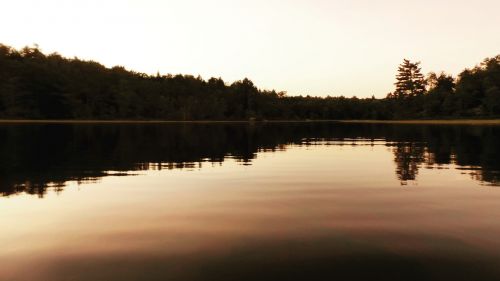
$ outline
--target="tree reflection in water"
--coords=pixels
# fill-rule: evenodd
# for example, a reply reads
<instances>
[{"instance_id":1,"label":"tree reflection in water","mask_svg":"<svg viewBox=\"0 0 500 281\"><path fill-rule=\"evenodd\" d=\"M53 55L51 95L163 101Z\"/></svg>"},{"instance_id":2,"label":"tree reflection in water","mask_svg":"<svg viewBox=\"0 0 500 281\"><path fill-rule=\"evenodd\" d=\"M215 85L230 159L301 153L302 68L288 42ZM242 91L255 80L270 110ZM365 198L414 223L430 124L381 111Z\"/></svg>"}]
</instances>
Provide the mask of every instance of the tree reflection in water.
<instances>
[{"instance_id":1,"label":"tree reflection in water","mask_svg":"<svg viewBox=\"0 0 500 281\"><path fill-rule=\"evenodd\" d=\"M288 145L306 145L318 143L327 145L352 144L365 144L369 141L382 140L393 151L397 177L403 185L418 180L419 168L437 168L452 164L467 172L475 179L489 185L500 185L500 127L490 126L387 125L383 124L350 124L306 122L302 123L271 123L241 124L228 123L198 124L127 124L99 125L83 124L7 125L0 126L0 193L4 196L22 192L43 196L48 189L62 191L67 181L91 182L108 175L114 170L114 175L128 175L137 171L153 169L182 169L200 167L204 162L221 163L228 157L250 166L258 152L270 152L286 149Z\"/></svg>"}]
</instances>

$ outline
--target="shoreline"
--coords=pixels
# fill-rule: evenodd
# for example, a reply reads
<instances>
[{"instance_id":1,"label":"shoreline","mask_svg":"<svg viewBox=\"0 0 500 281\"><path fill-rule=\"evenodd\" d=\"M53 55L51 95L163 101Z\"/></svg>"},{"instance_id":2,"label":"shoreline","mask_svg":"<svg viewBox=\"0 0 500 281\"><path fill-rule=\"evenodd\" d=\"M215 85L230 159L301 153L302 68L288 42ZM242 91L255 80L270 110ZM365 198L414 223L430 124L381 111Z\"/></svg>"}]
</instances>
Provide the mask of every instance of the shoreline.
<instances>
[{"instance_id":1,"label":"shoreline","mask_svg":"<svg viewBox=\"0 0 500 281\"><path fill-rule=\"evenodd\" d=\"M438 120L340 120L337 122L344 123L371 124L405 124L426 125L500 125L500 119L445 119L441 120L437 119Z\"/></svg>"},{"instance_id":2,"label":"shoreline","mask_svg":"<svg viewBox=\"0 0 500 281\"><path fill-rule=\"evenodd\" d=\"M205 124L218 123L223 124L225 123L230 124L279 123L333 123L356 124L404 124L427 125L500 125L500 119L454 119L432 120L263 120L259 121L247 120L207 120L191 121L145 120L42 120L6 119L4 120L0 119L0 125L17 124Z\"/></svg>"}]
</instances>

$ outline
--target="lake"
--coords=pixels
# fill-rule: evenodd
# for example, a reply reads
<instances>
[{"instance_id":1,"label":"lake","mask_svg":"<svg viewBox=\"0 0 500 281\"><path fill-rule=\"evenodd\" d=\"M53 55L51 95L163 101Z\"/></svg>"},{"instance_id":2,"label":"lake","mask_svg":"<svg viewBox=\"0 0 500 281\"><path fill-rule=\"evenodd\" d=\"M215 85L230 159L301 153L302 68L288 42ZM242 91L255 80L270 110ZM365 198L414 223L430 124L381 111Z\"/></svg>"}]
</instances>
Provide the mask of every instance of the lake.
<instances>
[{"instance_id":1,"label":"lake","mask_svg":"<svg viewBox=\"0 0 500 281\"><path fill-rule=\"evenodd\" d=\"M209 124L3 124L0 129L0 281L17 281L212 280L220 281L231 280L500 280L500 126L305 123Z\"/></svg>"}]
</instances>

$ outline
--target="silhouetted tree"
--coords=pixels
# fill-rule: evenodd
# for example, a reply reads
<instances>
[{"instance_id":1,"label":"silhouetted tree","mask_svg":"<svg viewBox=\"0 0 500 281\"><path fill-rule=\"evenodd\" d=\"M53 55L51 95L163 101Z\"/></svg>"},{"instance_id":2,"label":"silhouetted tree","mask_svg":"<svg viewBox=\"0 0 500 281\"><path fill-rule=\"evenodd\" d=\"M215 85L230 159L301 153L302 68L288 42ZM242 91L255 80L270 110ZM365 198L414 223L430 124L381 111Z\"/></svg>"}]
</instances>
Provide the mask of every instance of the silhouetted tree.
<instances>
[{"instance_id":1,"label":"silhouetted tree","mask_svg":"<svg viewBox=\"0 0 500 281\"><path fill-rule=\"evenodd\" d=\"M427 82L428 90L424 102L424 111L423 115L426 117L433 117L442 115L446 116L450 116L453 114L454 106L454 101L455 81L453 77L442 73L438 75L435 73L431 73L428 75Z\"/></svg>"},{"instance_id":2,"label":"silhouetted tree","mask_svg":"<svg viewBox=\"0 0 500 281\"><path fill-rule=\"evenodd\" d=\"M393 94L395 98L402 98L415 97L421 95L425 93L425 82L424 75L421 73L420 62L413 63L405 58L403 62L398 69L398 73L396 77L397 82L395 83L396 87L394 94Z\"/></svg>"},{"instance_id":3,"label":"silhouetted tree","mask_svg":"<svg viewBox=\"0 0 500 281\"><path fill-rule=\"evenodd\" d=\"M500 55L493 58L487 58L481 64L470 70L468 69L462 72L459 76L456 89L457 103L457 111L460 115L469 116L475 116L496 115L500 114Z\"/></svg>"},{"instance_id":4,"label":"silhouetted tree","mask_svg":"<svg viewBox=\"0 0 500 281\"><path fill-rule=\"evenodd\" d=\"M378 119L460 117L491 117L500 115L500 56L488 59L478 66L460 73L455 86L453 78L444 74L429 76L429 93L425 95L425 81L418 64L405 59L398 69L396 90L385 99L346 97L287 96L285 92L258 89L250 79L244 79L227 85L221 78L212 78L207 81L191 75L162 75L158 72L152 75L127 70L120 66L107 68L97 62L65 58L56 53L44 55L37 46L17 50L0 44L0 118L7 119L144 119L167 120L268 120L285 119L293 120L316 119Z\"/></svg>"}]
</instances>

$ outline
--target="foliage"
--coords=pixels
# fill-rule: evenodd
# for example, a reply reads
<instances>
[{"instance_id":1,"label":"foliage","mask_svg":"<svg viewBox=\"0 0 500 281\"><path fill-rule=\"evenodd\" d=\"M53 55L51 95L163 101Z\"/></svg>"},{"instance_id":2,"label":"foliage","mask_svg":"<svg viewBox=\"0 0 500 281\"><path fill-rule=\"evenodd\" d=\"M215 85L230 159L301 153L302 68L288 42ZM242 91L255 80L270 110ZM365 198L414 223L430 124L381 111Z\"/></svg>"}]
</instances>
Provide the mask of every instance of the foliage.
<instances>
[{"instance_id":1,"label":"foliage","mask_svg":"<svg viewBox=\"0 0 500 281\"><path fill-rule=\"evenodd\" d=\"M416 97L425 93L425 80L423 74L421 73L420 62L413 63L405 58L403 62L399 67L398 72L396 78L397 82L395 83L396 89L392 97L399 98L412 98Z\"/></svg>"},{"instance_id":2,"label":"foliage","mask_svg":"<svg viewBox=\"0 0 500 281\"><path fill-rule=\"evenodd\" d=\"M451 76L444 74L431 74L426 81L420 71L419 64L405 60L399 69L396 85L396 91L384 99L335 97L287 96L285 92L258 89L250 79L245 79L228 84L220 78L211 78L207 80L189 75L151 75L129 71L122 67L107 68L97 62L65 58L56 53L44 55L37 46L18 50L0 44L0 119L78 119L197 120L268 120L343 119L389 119L499 116L500 112L500 56L488 59L474 69L462 71L456 82Z\"/></svg>"}]
</instances>

